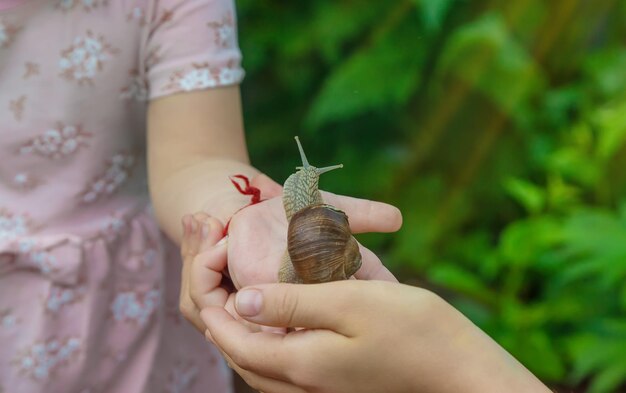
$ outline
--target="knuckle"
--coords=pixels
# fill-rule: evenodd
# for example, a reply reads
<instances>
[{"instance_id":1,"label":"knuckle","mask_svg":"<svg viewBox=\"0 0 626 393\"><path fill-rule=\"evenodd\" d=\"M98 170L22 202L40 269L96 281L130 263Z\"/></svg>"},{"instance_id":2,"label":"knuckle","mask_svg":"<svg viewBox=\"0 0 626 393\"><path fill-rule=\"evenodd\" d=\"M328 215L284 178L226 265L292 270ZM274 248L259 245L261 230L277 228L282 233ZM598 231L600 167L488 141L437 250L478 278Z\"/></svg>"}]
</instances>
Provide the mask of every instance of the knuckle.
<instances>
[{"instance_id":1,"label":"knuckle","mask_svg":"<svg viewBox=\"0 0 626 393\"><path fill-rule=\"evenodd\" d=\"M423 306L425 312L432 310L436 310L440 308L443 300L440 296L435 293L428 290L423 290L419 292L420 301Z\"/></svg>"},{"instance_id":2,"label":"knuckle","mask_svg":"<svg viewBox=\"0 0 626 393\"><path fill-rule=\"evenodd\" d=\"M192 303L188 301L182 300L179 304L179 310L182 315L188 320L189 320L193 317L195 310L195 308Z\"/></svg>"},{"instance_id":3,"label":"knuckle","mask_svg":"<svg viewBox=\"0 0 626 393\"><path fill-rule=\"evenodd\" d=\"M201 294L191 288L190 292L189 293L190 302L194 308L200 303L201 298Z\"/></svg>"},{"instance_id":4,"label":"knuckle","mask_svg":"<svg viewBox=\"0 0 626 393\"><path fill-rule=\"evenodd\" d=\"M285 324L285 326L292 327L295 321L295 317L296 311L298 307L298 297L292 292L285 290L280 292L278 300L276 307L277 318L281 324Z\"/></svg>"}]
</instances>

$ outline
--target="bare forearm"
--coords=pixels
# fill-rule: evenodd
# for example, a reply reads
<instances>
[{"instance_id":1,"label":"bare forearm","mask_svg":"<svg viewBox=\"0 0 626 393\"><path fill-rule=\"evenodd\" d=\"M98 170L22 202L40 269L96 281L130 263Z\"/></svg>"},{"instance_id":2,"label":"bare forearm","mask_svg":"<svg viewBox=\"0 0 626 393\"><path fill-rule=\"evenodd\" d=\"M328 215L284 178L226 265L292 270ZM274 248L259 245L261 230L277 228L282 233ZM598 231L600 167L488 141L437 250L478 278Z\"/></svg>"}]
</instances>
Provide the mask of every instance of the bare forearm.
<instances>
[{"instance_id":1,"label":"bare forearm","mask_svg":"<svg viewBox=\"0 0 626 393\"><path fill-rule=\"evenodd\" d=\"M456 387L462 387L462 391L481 393L497 393L502 391L521 393L550 393L549 389L512 356L500 347L482 332L478 331L476 335L483 338L477 338L473 343L474 347L465 360L457 359L465 364L460 366L463 370L458 373ZM446 391L455 392L460 390L451 389Z\"/></svg>"},{"instance_id":2,"label":"bare forearm","mask_svg":"<svg viewBox=\"0 0 626 393\"><path fill-rule=\"evenodd\" d=\"M444 341L428 340L439 346L432 348L433 359L440 358L438 362L441 366L434 369L439 372L426 373L429 377L414 381L414 386L424 392L449 393L461 391L471 393L494 393L503 392L528 393L546 393L551 391L519 362L492 339L454 308L441 299L436 299L437 306L432 309L430 317L439 322L437 336L449 337ZM429 385L435 389L428 389Z\"/></svg>"},{"instance_id":3,"label":"bare forearm","mask_svg":"<svg viewBox=\"0 0 626 393\"><path fill-rule=\"evenodd\" d=\"M234 212L247 203L250 199L238 193L227 177L236 174L251 176L258 172L250 165L244 137L239 91L237 86L227 87L168 96L151 102L148 111L148 161L150 190L157 217L162 228L174 241L179 242L181 234L181 219L184 215L204 211L225 222Z\"/></svg>"}]
</instances>

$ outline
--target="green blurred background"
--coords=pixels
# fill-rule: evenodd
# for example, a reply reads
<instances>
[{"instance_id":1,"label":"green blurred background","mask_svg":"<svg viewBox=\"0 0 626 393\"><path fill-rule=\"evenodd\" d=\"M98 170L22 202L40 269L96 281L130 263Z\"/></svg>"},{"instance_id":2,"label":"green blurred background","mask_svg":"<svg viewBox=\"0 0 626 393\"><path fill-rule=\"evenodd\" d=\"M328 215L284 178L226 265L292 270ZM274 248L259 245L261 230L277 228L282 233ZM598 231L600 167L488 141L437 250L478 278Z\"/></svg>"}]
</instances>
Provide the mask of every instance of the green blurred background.
<instances>
[{"instance_id":1,"label":"green blurred background","mask_svg":"<svg viewBox=\"0 0 626 393\"><path fill-rule=\"evenodd\" d=\"M281 183L300 162L293 136L298 134L313 165L345 164L344 169L322 176L321 187L329 191L389 202L401 208L405 224L398 234L359 236L360 240L373 249L403 282L430 288L450 301L558 392L626 392L626 72L626 0L520 0L498 1L441 0L319 0L300 2L238 0L240 41L247 77L242 87L249 146L253 163Z\"/></svg>"}]
</instances>

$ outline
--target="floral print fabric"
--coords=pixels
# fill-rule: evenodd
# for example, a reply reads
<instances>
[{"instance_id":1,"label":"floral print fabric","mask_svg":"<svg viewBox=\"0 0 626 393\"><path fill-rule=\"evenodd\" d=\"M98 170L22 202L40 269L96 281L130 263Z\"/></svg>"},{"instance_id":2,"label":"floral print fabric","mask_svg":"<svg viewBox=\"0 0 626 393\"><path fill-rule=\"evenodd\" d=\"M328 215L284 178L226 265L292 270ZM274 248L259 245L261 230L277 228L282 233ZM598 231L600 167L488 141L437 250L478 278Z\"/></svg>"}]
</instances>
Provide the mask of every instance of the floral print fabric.
<instances>
[{"instance_id":1,"label":"floral print fabric","mask_svg":"<svg viewBox=\"0 0 626 393\"><path fill-rule=\"evenodd\" d=\"M145 157L145 118L148 101L172 94L238 83L243 79L237 42L233 0L22 0L0 0L0 392L51 393L230 392L230 374L218 352L182 319L178 311L180 260L177 249L159 230L148 202Z\"/></svg>"}]
</instances>

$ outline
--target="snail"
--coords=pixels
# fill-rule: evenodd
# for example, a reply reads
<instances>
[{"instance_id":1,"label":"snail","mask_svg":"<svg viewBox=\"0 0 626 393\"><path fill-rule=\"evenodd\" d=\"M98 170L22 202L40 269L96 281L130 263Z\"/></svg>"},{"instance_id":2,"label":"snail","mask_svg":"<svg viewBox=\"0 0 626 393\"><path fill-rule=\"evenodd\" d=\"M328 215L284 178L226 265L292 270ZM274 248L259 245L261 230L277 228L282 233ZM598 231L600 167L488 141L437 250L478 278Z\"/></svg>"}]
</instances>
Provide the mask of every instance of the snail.
<instances>
[{"instance_id":1,"label":"snail","mask_svg":"<svg viewBox=\"0 0 626 393\"><path fill-rule=\"evenodd\" d=\"M309 164L299 140L295 137L302 161L302 166L296 168L297 172L289 176L283 186L283 203L288 222L287 249L283 257L278 276L280 282L297 283L317 283L348 279L361 267L361 257L357 241L351 234L347 215L342 211L324 202L318 187L320 174L343 167L343 165L337 165L321 168L317 168Z\"/></svg>"}]
</instances>

